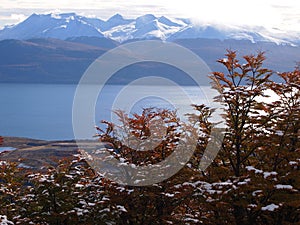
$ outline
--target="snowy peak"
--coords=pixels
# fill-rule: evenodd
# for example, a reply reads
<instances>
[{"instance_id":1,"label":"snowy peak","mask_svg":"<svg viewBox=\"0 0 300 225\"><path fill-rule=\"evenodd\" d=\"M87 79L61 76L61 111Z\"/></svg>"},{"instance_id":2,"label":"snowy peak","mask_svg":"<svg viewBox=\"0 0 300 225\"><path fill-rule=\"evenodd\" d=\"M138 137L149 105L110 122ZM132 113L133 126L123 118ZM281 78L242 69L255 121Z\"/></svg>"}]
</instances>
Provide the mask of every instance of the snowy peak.
<instances>
[{"instance_id":1,"label":"snowy peak","mask_svg":"<svg viewBox=\"0 0 300 225\"><path fill-rule=\"evenodd\" d=\"M115 14L115 15L109 18L102 27L99 28L103 31L106 31L113 28L114 27L122 25L126 25L132 22L134 20L128 19L124 19L122 15L118 14Z\"/></svg>"},{"instance_id":2,"label":"snowy peak","mask_svg":"<svg viewBox=\"0 0 300 225\"><path fill-rule=\"evenodd\" d=\"M0 39L20 39L43 38L50 38L65 39L69 37L88 36L94 36L103 37L103 35L99 29L92 24L87 21L84 17L76 15L75 13L55 14L43 14L39 15L37 14L33 14L21 23L9 28L3 29L0 33Z\"/></svg>"},{"instance_id":3,"label":"snowy peak","mask_svg":"<svg viewBox=\"0 0 300 225\"><path fill-rule=\"evenodd\" d=\"M34 38L51 38L64 39L83 36L90 37L104 37L112 39L116 41L121 42L133 39L159 39L172 41L178 39L186 39L203 38L224 40L228 39L247 40L254 42L262 41L269 42L274 42L278 44L294 44L296 45L300 43L300 33L294 33L291 34L268 31L264 28L260 27L238 27L216 24L195 25L189 19L175 18L171 18L164 16L157 17L152 14L148 14L140 16L135 19L128 19L119 14L116 14L106 20L81 16L74 13L65 13L59 14L51 13L49 14L33 14L24 21L16 25L6 27L0 31L0 40L7 39L17 39L24 40Z\"/></svg>"},{"instance_id":4,"label":"snowy peak","mask_svg":"<svg viewBox=\"0 0 300 225\"><path fill-rule=\"evenodd\" d=\"M158 22L162 23L168 26L173 26L177 27L175 26L180 27L186 25L183 21L178 20L170 19L164 16L161 16L158 20Z\"/></svg>"},{"instance_id":5,"label":"snowy peak","mask_svg":"<svg viewBox=\"0 0 300 225\"><path fill-rule=\"evenodd\" d=\"M124 17L118 13L114 15L107 20L106 23L111 25L112 26L114 25L112 24L118 25L125 24L130 22L134 20L124 19Z\"/></svg>"},{"instance_id":6,"label":"snowy peak","mask_svg":"<svg viewBox=\"0 0 300 225\"><path fill-rule=\"evenodd\" d=\"M135 32L133 32L133 36L136 38L143 39L152 39L154 38L165 39L165 36L163 28L155 18L154 20L150 21L145 21L145 24L142 25L140 22L135 24L136 30Z\"/></svg>"},{"instance_id":7,"label":"snowy peak","mask_svg":"<svg viewBox=\"0 0 300 225\"><path fill-rule=\"evenodd\" d=\"M181 21L174 20L174 21L165 17L157 17L152 14L147 14L142 16L138 17L134 20L130 21L126 24L113 27L115 28L109 30L104 33L105 36L121 42L132 39L158 39L165 40L174 33L188 25Z\"/></svg>"},{"instance_id":8,"label":"snowy peak","mask_svg":"<svg viewBox=\"0 0 300 225\"><path fill-rule=\"evenodd\" d=\"M195 27L191 25L190 25L186 27L178 32L177 32L170 37L169 40L181 39L196 38L202 38L217 39L222 40L226 39L226 34L223 32L211 26Z\"/></svg>"},{"instance_id":9,"label":"snowy peak","mask_svg":"<svg viewBox=\"0 0 300 225\"><path fill-rule=\"evenodd\" d=\"M124 20L123 16L119 14L115 14L114 16L110 17L107 21L107 23L122 23L123 20L124 22Z\"/></svg>"},{"instance_id":10,"label":"snowy peak","mask_svg":"<svg viewBox=\"0 0 300 225\"><path fill-rule=\"evenodd\" d=\"M155 20L156 19L157 19L154 15L150 14L146 14L146 15L138 17L137 19L136 17L135 23L135 27L138 29L143 27L144 25L149 23Z\"/></svg>"}]
</instances>

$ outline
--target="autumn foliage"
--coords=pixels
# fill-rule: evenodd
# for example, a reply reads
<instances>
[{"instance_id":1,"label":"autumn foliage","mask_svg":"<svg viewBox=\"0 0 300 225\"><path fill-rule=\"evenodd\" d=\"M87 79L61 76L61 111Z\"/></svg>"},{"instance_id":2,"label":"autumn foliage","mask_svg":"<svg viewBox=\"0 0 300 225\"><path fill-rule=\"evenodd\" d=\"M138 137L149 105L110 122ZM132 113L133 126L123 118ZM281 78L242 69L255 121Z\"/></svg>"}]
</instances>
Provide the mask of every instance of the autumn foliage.
<instances>
[{"instance_id":1,"label":"autumn foliage","mask_svg":"<svg viewBox=\"0 0 300 225\"><path fill-rule=\"evenodd\" d=\"M164 160L174 151L181 139L183 133L189 131L191 137L197 140L195 149L186 149L186 151L193 151L193 155L177 174L163 181L149 186L133 186L123 185L108 179L99 171L93 170L82 155L61 162L57 168L49 168L45 174L38 171L25 173L15 164L0 161L0 215L4 215L16 224L238 224L300 224L300 71L297 66L292 72L276 73L264 67L265 55L261 52L238 59L236 52L228 51L224 59L218 60L225 67L226 72L215 72L210 75L214 86L220 93L215 100L224 105L225 110L223 115L226 125L219 129L220 139L215 139L221 146L219 153L208 168L204 172L198 168L210 138L214 124L209 120L214 110L204 105L194 105L195 113L187 114L188 122L184 123L177 118L175 111L152 108L144 109L141 114L128 115L121 111L116 112L122 125L117 125L107 121L102 121L104 126L97 127L97 138L109 146L109 155L128 164L138 166L155 164ZM146 141L151 135L151 126L159 121L166 130L163 139L155 146L148 145ZM282 82L273 82L275 76L280 78Z\"/></svg>"}]
</instances>

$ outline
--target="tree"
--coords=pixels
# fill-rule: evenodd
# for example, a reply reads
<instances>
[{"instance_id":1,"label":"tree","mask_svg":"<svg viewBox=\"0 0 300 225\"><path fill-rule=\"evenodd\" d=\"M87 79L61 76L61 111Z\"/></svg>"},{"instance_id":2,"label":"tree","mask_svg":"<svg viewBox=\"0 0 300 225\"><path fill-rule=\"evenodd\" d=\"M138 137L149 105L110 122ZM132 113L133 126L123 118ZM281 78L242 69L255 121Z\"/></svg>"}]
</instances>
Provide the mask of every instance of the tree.
<instances>
[{"instance_id":1,"label":"tree","mask_svg":"<svg viewBox=\"0 0 300 225\"><path fill-rule=\"evenodd\" d=\"M225 160L222 160L222 164L225 165L229 163L235 176L238 177L242 174L251 157L262 144L259 140L261 126L263 126L258 119L259 116L257 110L262 109L265 104L257 102L257 98L265 96L264 91L272 73L270 70L262 67L265 59L264 54L261 52L254 56L255 55L244 56L245 63L242 65L236 57L236 52L232 51L228 51L227 58L217 61L225 66L227 70L227 74L220 72L214 72L211 77L214 83L214 87L221 93L217 100L221 102L225 107L228 113L225 115L227 128L226 130L221 153Z\"/></svg>"},{"instance_id":2,"label":"tree","mask_svg":"<svg viewBox=\"0 0 300 225\"><path fill-rule=\"evenodd\" d=\"M241 64L236 58L236 52L229 51L226 59L218 60L228 69L228 74L214 72L212 78L216 87L221 91L218 100L222 100L227 110L225 116L227 123L222 149L209 170L213 176L204 179L208 182L203 191L206 196L206 201L200 206L208 212L206 223L211 224L221 224L225 223L236 224L281 224L286 223L291 224L299 222L299 196L299 153L299 72L297 68L294 72L278 74L283 78L283 83L275 83L269 79L273 73L269 70L262 67L265 58L262 52L254 56L244 56L245 63ZM270 96L265 92L271 89L277 94L278 100L268 103Z\"/></svg>"},{"instance_id":3,"label":"tree","mask_svg":"<svg viewBox=\"0 0 300 225\"><path fill-rule=\"evenodd\" d=\"M192 124L185 124L179 121L174 111L154 108L145 108L140 116L136 114L130 116L121 111L116 112L122 125L117 126L107 121L102 122L108 126L104 131L98 127L98 136L100 141L105 143L109 142L115 150L110 152L114 156L123 162L136 166L148 164L154 164L163 160L174 151L182 134L186 130L191 133L190 138L198 138L197 147L191 160L177 174L162 182L144 187L135 187L115 184L113 189L111 185L109 190L112 202L117 205L121 203L127 211L122 217L122 224L153 224L182 223L185 221L196 221L199 216L198 210L198 198L193 198L193 193L198 189L194 188L200 183L196 181L200 179L201 174L198 172L199 160L207 142L210 124L207 120L210 114L209 109L203 105L200 106L194 105L194 107L199 113L199 115L188 115ZM157 146L153 146L138 142L135 138L144 140L149 134L151 124L156 124L151 120L157 120L162 122L166 129L166 133L160 138ZM134 135L133 142L128 139ZM152 131L156 132L152 126ZM200 132L202 135L200 139Z\"/></svg>"},{"instance_id":4,"label":"tree","mask_svg":"<svg viewBox=\"0 0 300 225\"><path fill-rule=\"evenodd\" d=\"M260 163L256 166L264 170L272 170L276 175L276 182L274 182L275 191L273 189L272 202L280 206L277 210L278 217L278 221L287 221L290 223L294 223L300 219L299 215L300 205L300 196L299 192L300 188L300 181L299 177L300 173L300 156L300 142L299 140L300 132L300 72L297 66L294 71L290 72L280 73L277 75L282 79L282 83L278 83L272 82L269 86L276 98L273 102L269 103L266 110L267 114L262 117L271 117L265 127L265 136L264 145L257 155Z\"/></svg>"},{"instance_id":5,"label":"tree","mask_svg":"<svg viewBox=\"0 0 300 225\"><path fill-rule=\"evenodd\" d=\"M15 208L15 204L16 200L20 198L20 193L22 192L23 180L16 163L11 163L4 161L0 161L0 215L4 215L11 219L14 214Z\"/></svg>"},{"instance_id":6,"label":"tree","mask_svg":"<svg viewBox=\"0 0 300 225\"><path fill-rule=\"evenodd\" d=\"M18 222L24 224L28 224L32 223L37 224L115 224L119 216L122 212L121 206L117 206L110 202L110 197L106 189L107 183L100 176L96 176L93 170L89 167L85 161L75 157L74 161L66 160L60 162L58 168L50 168L46 174L36 173L27 175L32 186L29 191L18 202L22 208L19 212Z\"/></svg>"}]
</instances>

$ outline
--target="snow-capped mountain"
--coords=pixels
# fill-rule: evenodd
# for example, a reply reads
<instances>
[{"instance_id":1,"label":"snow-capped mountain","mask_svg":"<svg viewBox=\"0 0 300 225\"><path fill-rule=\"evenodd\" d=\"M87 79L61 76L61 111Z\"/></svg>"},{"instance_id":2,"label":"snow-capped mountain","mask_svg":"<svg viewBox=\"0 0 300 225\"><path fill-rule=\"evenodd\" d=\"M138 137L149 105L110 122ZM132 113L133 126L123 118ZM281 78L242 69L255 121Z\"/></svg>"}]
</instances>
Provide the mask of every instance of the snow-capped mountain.
<instances>
[{"instance_id":1,"label":"snow-capped mountain","mask_svg":"<svg viewBox=\"0 0 300 225\"><path fill-rule=\"evenodd\" d=\"M83 36L94 36L103 37L101 30L88 18L76 15L75 13L67 13L65 14L52 14L42 15L33 14L24 21L14 26L9 27L4 29L0 31L0 39L18 39L43 38L50 38L65 39L69 37L74 37ZM99 24L102 22L97 20Z\"/></svg>"},{"instance_id":2,"label":"snow-capped mountain","mask_svg":"<svg viewBox=\"0 0 300 225\"><path fill-rule=\"evenodd\" d=\"M212 24L198 25L193 24L189 19L169 18L164 16L158 17L151 14L147 14L133 19L125 19L121 14L116 14L107 20L103 20L96 18L90 18L78 15L74 13L70 13L56 14L52 13L50 14L33 14L24 21L14 26L8 26L0 30L0 40L7 39L17 39L24 40L34 38L55 38L64 40L69 38L82 36L93 37L104 37L112 39L119 42L122 42L133 39L159 39L172 41L178 39L206 38L223 40L227 39L248 40L255 42L263 41L274 42L278 44L286 43L291 44L298 44L300 39L300 34L294 34L290 37L286 34L278 32L271 32L262 27L237 27L225 25L216 25Z\"/></svg>"}]
</instances>

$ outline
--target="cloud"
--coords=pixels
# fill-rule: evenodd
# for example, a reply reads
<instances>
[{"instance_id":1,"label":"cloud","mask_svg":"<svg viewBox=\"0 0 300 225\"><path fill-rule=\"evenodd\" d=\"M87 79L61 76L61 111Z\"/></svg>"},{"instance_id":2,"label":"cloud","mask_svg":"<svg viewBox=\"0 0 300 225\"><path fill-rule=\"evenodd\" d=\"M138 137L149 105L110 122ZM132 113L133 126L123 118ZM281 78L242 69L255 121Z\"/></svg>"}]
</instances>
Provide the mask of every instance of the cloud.
<instances>
[{"instance_id":1,"label":"cloud","mask_svg":"<svg viewBox=\"0 0 300 225\"><path fill-rule=\"evenodd\" d=\"M272 3L272 8L276 11L277 17L281 19L278 22L275 27L289 31L296 32L300 32L300 25L299 27L300 21L300 2L298 1L292 1L287 0L286 2L282 2L276 1L273 5Z\"/></svg>"},{"instance_id":2,"label":"cloud","mask_svg":"<svg viewBox=\"0 0 300 225\"><path fill-rule=\"evenodd\" d=\"M231 0L222 1L218 0L201 1L197 0L186 0L182 1L166 0L132 0L128 1L120 0L91 0L79 1L67 0L54 1L50 0L1 0L0 13L0 17L6 14L6 18L0 22L0 26L10 23L16 23L22 19L16 15L24 15L28 16L33 13L43 13L58 10L61 12L75 12L84 15L92 15L102 19L106 19L115 14L119 13L128 18L136 17L147 13L151 13L158 16L163 15L172 17L193 18L194 23L221 23L229 25L240 25L263 26L269 28L277 28L287 30L300 30L299 21L300 1L292 0L253 0L249 1Z\"/></svg>"},{"instance_id":3,"label":"cloud","mask_svg":"<svg viewBox=\"0 0 300 225\"><path fill-rule=\"evenodd\" d=\"M12 13L14 14L6 15L0 15L0 19L2 24L5 25L9 25L18 23L24 21L27 17L26 15L22 14L18 14Z\"/></svg>"}]
</instances>

